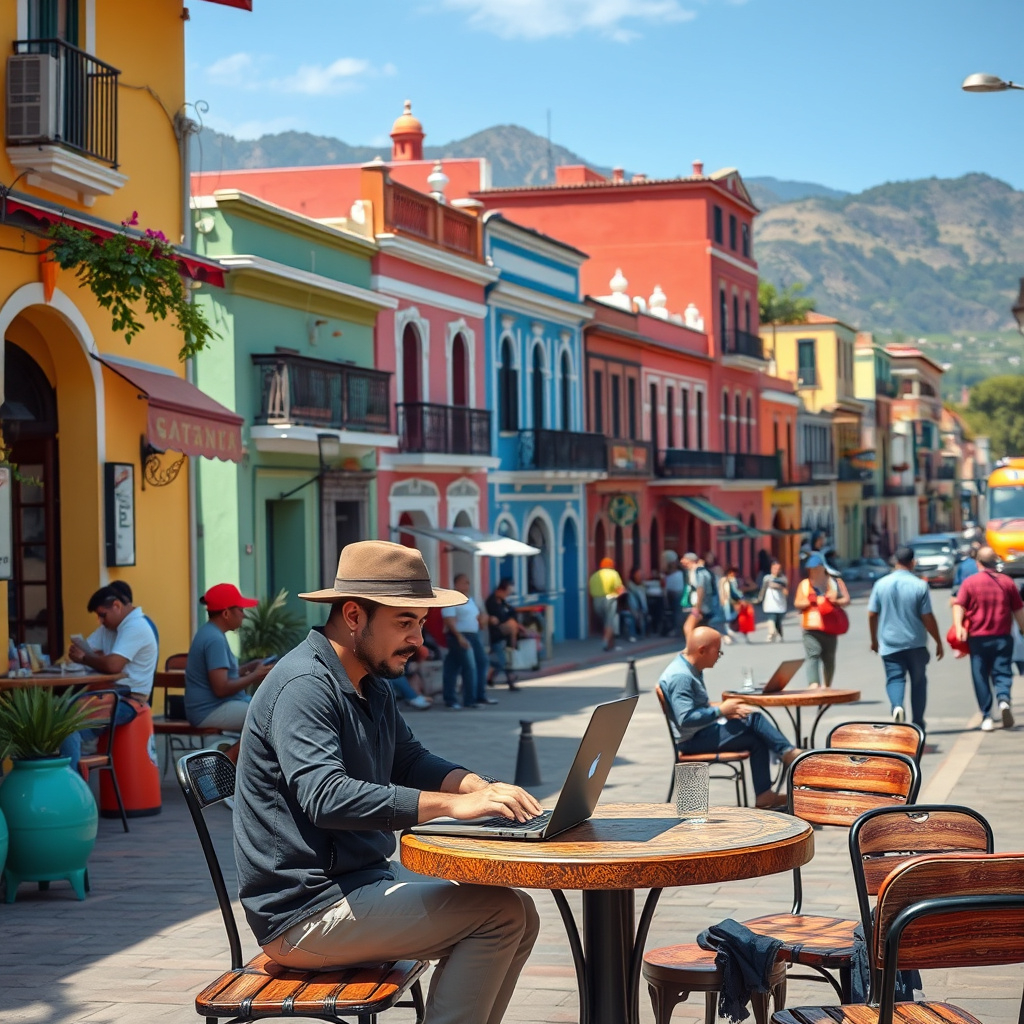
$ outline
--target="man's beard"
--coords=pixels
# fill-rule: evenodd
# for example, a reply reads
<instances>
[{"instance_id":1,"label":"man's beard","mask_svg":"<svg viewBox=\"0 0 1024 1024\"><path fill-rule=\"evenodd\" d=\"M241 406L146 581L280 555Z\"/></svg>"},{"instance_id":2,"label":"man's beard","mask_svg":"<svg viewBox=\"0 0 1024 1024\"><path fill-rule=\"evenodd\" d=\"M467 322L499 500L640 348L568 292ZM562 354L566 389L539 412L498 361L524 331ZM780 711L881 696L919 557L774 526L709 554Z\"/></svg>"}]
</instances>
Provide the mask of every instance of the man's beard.
<instances>
[{"instance_id":1,"label":"man's beard","mask_svg":"<svg viewBox=\"0 0 1024 1024\"><path fill-rule=\"evenodd\" d=\"M404 657L405 661L397 669L391 666L388 661L383 659L375 661L370 642L371 632L368 624L362 632L354 637L353 652L360 661L369 668L372 674L378 678L387 679L399 678L405 674L405 662L418 651L417 647L402 648L394 652L393 657Z\"/></svg>"}]
</instances>

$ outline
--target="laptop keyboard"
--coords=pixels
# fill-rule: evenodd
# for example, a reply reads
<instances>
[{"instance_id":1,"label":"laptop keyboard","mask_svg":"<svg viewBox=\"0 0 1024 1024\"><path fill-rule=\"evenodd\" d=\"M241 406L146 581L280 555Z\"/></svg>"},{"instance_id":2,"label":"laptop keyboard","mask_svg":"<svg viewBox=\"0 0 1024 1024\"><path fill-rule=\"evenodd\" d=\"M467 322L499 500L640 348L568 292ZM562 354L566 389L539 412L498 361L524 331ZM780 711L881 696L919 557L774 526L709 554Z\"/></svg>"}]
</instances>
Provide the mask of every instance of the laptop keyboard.
<instances>
[{"instance_id":1,"label":"laptop keyboard","mask_svg":"<svg viewBox=\"0 0 1024 1024\"><path fill-rule=\"evenodd\" d=\"M505 830L526 831L545 825L550 817L550 811L546 811L541 814L522 822L516 822L501 816L478 820L473 823L477 826L491 828L500 828Z\"/></svg>"}]
</instances>

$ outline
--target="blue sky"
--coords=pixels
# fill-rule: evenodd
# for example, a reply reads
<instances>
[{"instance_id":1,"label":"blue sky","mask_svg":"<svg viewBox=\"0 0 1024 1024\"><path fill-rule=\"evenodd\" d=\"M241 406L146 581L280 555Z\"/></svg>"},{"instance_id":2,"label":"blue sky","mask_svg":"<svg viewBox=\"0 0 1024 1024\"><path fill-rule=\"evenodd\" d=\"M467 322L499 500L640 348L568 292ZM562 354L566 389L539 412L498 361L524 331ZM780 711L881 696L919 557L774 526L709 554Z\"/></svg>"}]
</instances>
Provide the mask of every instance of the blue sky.
<instances>
[{"instance_id":1,"label":"blue sky","mask_svg":"<svg viewBox=\"0 0 1024 1024\"><path fill-rule=\"evenodd\" d=\"M208 124L244 137L291 129L335 136L353 144L383 144L404 99L410 98L434 145L498 124L515 122L543 135L550 108L553 139L593 162L662 177L687 171L696 157L709 169L735 165L744 174L806 180L853 191L886 181L984 171L1024 189L1024 92L971 96L958 88L966 74L979 70L1024 82L1024 2L1020 0L489 0L255 0L252 14L193 0L187 32L188 99L209 103Z\"/></svg>"}]
</instances>

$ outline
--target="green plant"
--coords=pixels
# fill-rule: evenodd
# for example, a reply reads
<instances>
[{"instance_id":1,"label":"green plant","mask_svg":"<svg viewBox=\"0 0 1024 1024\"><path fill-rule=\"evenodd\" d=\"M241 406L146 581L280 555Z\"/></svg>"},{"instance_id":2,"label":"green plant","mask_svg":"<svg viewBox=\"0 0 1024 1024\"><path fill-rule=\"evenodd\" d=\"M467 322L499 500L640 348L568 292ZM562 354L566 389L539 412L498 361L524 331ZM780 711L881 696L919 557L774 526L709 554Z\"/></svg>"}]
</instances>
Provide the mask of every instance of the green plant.
<instances>
[{"instance_id":1,"label":"green plant","mask_svg":"<svg viewBox=\"0 0 1024 1024\"><path fill-rule=\"evenodd\" d=\"M157 321L172 315L186 339L178 356L183 359L193 356L216 336L201 309L189 300L173 247L161 232L147 229L142 236L128 234L128 229L138 224L137 212L123 222L121 230L106 238L63 221L53 224L48 233L52 241L46 250L62 269L73 269L79 280L90 289L101 307L112 311L112 329L122 332L129 343L144 328L134 308L141 301L147 314Z\"/></svg>"},{"instance_id":2,"label":"green plant","mask_svg":"<svg viewBox=\"0 0 1024 1024\"><path fill-rule=\"evenodd\" d=\"M263 597L257 606L246 610L243 624L240 630L241 656L243 661L286 653L303 639L307 629L305 620L287 608L286 601L288 593L282 588L273 599Z\"/></svg>"},{"instance_id":3,"label":"green plant","mask_svg":"<svg viewBox=\"0 0 1024 1024\"><path fill-rule=\"evenodd\" d=\"M48 687L27 687L12 690L0 697L0 758L9 757L13 760L38 760L58 757L61 744L72 734L90 726L92 718L82 702L75 703L75 694L72 690L58 696Z\"/></svg>"}]
</instances>

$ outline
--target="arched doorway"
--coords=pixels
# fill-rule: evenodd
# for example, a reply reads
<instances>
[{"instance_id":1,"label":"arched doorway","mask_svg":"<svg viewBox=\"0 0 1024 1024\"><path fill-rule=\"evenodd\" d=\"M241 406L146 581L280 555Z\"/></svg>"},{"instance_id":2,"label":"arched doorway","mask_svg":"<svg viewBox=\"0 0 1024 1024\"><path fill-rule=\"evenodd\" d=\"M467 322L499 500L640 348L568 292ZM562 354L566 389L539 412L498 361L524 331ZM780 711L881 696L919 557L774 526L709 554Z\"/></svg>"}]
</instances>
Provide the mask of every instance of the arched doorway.
<instances>
[{"instance_id":1,"label":"arched doorway","mask_svg":"<svg viewBox=\"0 0 1024 1024\"><path fill-rule=\"evenodd\" d=\"M529 592L537 594L547 593L550 585L550 569L551 541L547 527L543 519L537 517L530 524L527 531L526 543L539 549L538 553L527 557L527 587Z\"/></svg>"},{"instance_id":2,"label":"arched doorway","mask_svg":"<svg viewBox=\"0 0 1024 1024\"><path fill-rule=\"evenodd\" d=\"M562 601L564 629L563 634L567 640L580 638L579 549L577 528L573 520L568 517L563 524L562 545L562 571L561 576L563 597Z\"/></svg>"},{"instance_id":3,"label":"arched doorway","mask_svg":"<svg viewBox=\"0 0 1024 1024\"><path fill-rule=\"evenodd\" d=\"M544 429L545 423L545 398L544 357L543 348L539 343L533 346L532 359L532 366L531 383L533 426L536 430Z\"/></svg>"},{"instance_id":4,"label":"arched doorway","mask_svg":"<svg viewBox=\"0 0 1024 1024\"><path fill-rule=\"evenodd\" d=\"M752 532L749 542L750 571L752 578L758 573L758 552L757 547L758 543L756 531L756 518L753 512L749 514L749 526Z\"/></svg>"},{"instance_id":5,"label":"arched doorway","mask_svg":"<svg viewBox=\"0 0 1024 1024\"><path fill-rule=\"evenodd\" d=\"M402 383L400 400L403 405L400 427L403 444L408 451L422 451L424 442L424 422L423 411L419 404L422 399L421 360L421 347L419 334L413 324L407 324L404 329L402 339Z\"/></svg>"},{"instance_id":6,"label":"arched doorway","mask_svg":"<svg viewBox=\"0 0 1024 1024\"><path fill-rule=\"evenodd\" d=\"M12 560L8 605L9 635L17 643L38 643L44 653L55 659L63 652L62 591L60 548L57 395L42 368L26 351L8 340L4 345L6 396L0 411L5 442L10 446L10 461L18 466L18 479L11 480Z\"/></svg>"},{"instance_id":7,"label":"arched doorway","mask_svg":"<svg viewBox=\"0 0 1024 1024\"><path fill-rule=\"evenodd\" d=\"M614 554L616 570L622 575L625 571L625 562L624 533L621 525L616 524L614 531Z\"/></svg>"},{"instance_id":8,"label":"arched doorway","mask_svg":"<svg viewBox=\"0 0 1024 1024\"><path fill-rule=\"evenodd\" d=\"M641 528L638 520L633 524L632 531L632 545L631 560L629 566L624 566L623 577L632 572L633 568L642 568L641 555Z\"/></svg>"},{"instance_id":9,"label":"arched doorway","mask_svg":"<svg viewBox=\"0 0 1024 1024\"><path fill-rule=\"evenodd\" d=\"M656 517L652 517L650 527L650 533L649 540L650 544L649 559L649 567L651 571L656 572L660 569L661 545L659 524Z\"/></svg>"},{"instance_id":10,"label":"arched doorway","mask_svg":"<svg viewBox=\"0 0 1024 1024\"><path fill-rule=\"evenodd\" d=\"M512 340L506 336L501 343L501 363L498 373L498 404L499 430L504 432L517 431L519 426L518 403L518 374L515 364L515 354Z\"/></svg>"},{"instance_id":11,"label":"arched doorway","mask_svg":"<svg viewBox=\"0 0 1024 1024\"><path fill-rule=\"evenodd\" d=\"M472 554L461 549L453 548L451 552L450 561L452 584L456 576L464 573L475 587L476 583L474 576L474 558ZM460 510L456 516L453 524L455 528L472 528L473 524L469 513L465 510Z\"/></svg>"},{"instance_id":12,"label":"arched doorway","mask_svg":"<svg viewBox=\"0 0 1024 1024\"><path fill-rule=\"evenodd\" d=\"M469 370L468 349L464 335L458 333L453 340L451 369L452 379L452 404L457 407L469 407Z\"/></svg>"},{"instance_id":13,"label":"arched doorway","mask_svg":"<svg viewBox=\"0 0 1024 1024\"><path fill-rule=\"evenodd\" d=\"M596 524L594 534L594 570L598 567L601 561L606 555L607 544L605 527L603 520L599 518Z\"/></svg>"},{"instance_id":14,"label":"arched doorway","mask_svg":"<svg viewBox=\"0 0 1024 1024\"><path fill-rule=\"evenodd\" d=\"M560 377L560 384L561 430L566 431L572 430L572 395L571 362L568 352L563 351L561 358Z\"/></svg>"}]
</instances>

